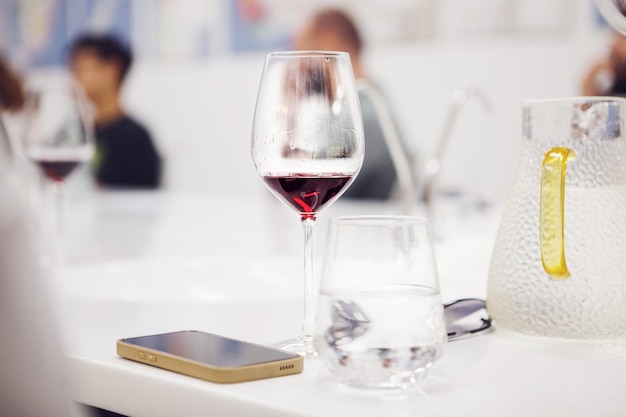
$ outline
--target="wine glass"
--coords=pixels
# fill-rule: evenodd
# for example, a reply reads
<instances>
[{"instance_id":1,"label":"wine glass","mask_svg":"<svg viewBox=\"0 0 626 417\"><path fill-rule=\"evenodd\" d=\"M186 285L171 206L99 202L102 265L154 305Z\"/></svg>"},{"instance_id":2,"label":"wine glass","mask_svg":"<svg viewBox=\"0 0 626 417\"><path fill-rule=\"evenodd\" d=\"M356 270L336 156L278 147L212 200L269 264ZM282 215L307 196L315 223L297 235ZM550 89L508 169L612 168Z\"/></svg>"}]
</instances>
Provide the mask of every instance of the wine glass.
<instances>
[{"instance_id":1,"label":"wine glass","mask_svg":"<svg viewBox=\"0 0 626 417\"><path fill-rule=\"evenodd\" d=\"M82 92L77 86L72 84L68 86L48 87L30 92L25 106L22 148L24 156L38 167L53 196L52 212L50 217L53 223L53 235L52 242L57 252L52 254L54 261L60 261L62 249L62 234L63 230L62 219L63 189L65 180L81 163L90 159L93 153L93 126L86 99Z\"/></svg>"},{"instance_id":2,"label":"wine glass","mask_svg":"<svg viewBox=\"0 0 626 417\"><path fill-rule=\"evenodd\" d=\"M252 134L252 156L257 170L267 186L277 197L300 215L304 232L304 324L298 337L279 343L278 347L310 357L317 356L313 343L314 295L317 287L314 278L312 257L313 251L311 239L313 226L319 212L338 198L349 186L361 168L364 154L363 127L356 84L349 55L345 52L299 51L270 53L267 57L258 92Z\"/></svg>"}]
</instances>

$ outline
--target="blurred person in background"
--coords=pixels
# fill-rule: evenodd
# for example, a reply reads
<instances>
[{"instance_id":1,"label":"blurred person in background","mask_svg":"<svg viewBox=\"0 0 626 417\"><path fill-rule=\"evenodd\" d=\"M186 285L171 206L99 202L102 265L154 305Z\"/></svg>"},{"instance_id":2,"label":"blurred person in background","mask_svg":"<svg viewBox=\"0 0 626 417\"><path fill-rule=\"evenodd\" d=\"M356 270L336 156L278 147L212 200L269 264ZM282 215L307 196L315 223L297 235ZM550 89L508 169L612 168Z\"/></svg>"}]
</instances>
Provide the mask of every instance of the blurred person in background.
<instances>
[{"instance_id":1,"label":"blurred person in background","mask_svg":"<svg viewBox=\"0 0 626 417\"><path fill-rule=\"evenodd\" d=\"M588 72L583 79L582 86L582 94L589 96L601 96L605 95L616 96L626 96L626 37L618 33L615 33L609 52L605 58L593 64Z\"/></svg>"},{"instance_id":2,"label":"blurred person in background","mask_svg":"<svg viewBox=\"0 0 626 417\"><path fill-rule=\"evenodd\" d=\"M99 185L117 188L158 188L160 184L162 166L161 159L149 132L143 125L125 113L121 101L121 87L132 65L132 52L115 37L108 35L87 34L80 37L70 46L70 67L74 77L83 90L94 107L95 113L96 154L94 160L95 177Z\"/></svg>"},{"instance_id":3,"label":"blurred person in background","mask_svg":"<svg viewBox=\"0 0 626 417\"><path fill-rule=\"evenodd\" d=\"M347 13L339 9L327 9L317 12L296 36L294 42L294 48L300 50L320 50L349 52L358 89L364 128L365 155L362 168L355 180L342 196L356 199L385 200L390 198L397 184L399 166L405 168L403 172L410 172L409 160L404 145L399 137L397 125L391 116L388 104L376 86L369 82L361 61L364 44L362 37L355 23Z\"/></svg>"},{"instance_id":4,"label":"blurred person in background","mask_svg":"<svg viewBox=\"0 0 626 417\"><path fill-rule=\"evenodd\" d=\"M10 139L11 139L4 120L6 113L15 113L20 111L23 107L25 103L25 91L22 80L19 74L10 66L9 62L0 55L0 150L3 150L8 155L12 154L13 148Z\"/></svg>"},{"instance_id":5,"label":"blurred person in background","mask_svg":"<svg viewBox=\"0 0 626 417\"><path fill-rule=\"evenodd\" d=\"M18 111L24 106L25 100L25 91L21 76L13 69L5 58L0 55L0 108L3 111Z\"/></svg>"}]
</instances>

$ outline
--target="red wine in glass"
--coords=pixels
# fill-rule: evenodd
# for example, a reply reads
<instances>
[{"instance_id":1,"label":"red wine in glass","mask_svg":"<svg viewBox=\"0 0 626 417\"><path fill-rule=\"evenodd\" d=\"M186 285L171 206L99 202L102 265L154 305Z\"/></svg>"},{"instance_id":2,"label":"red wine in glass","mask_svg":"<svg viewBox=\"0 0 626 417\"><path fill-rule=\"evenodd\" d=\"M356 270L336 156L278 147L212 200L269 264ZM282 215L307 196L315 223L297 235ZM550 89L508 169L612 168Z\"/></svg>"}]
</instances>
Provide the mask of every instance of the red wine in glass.
<instances>
[{"instance_id":1,"label":"red wine in glass","mask_svg":"<svg viewBox=\"0 0 626 417\"><path fill-rule=\"evenodd\" d=\"M40 167L40 168L45 176L49 179L55 182L63 182L74 170L80 163L82 161L72 160L55 160L37 159L33 161Z\"/></svg>"},{"instance_id":2,"label":"red wine in glass","mask_svg":"<svg viewBox=\"0 0 626 417\"><path fill-rule=\"evenodd\" d=\"M353 175L334 174L313 176L304 174L293 174L281 176L264 176L263 178L267 185L279 196L293 208L297 210L303 219L309 218L314 220L318 212L337 198L350 183L353 179Z\"/></svg>"},{"instance_id":3,"label":"red wine in glass","mask_svg":"<svg viewBox=\"0 0 626 417\"><path fill-rule=\"evenodd\" d=\"M75 149L50 149L46 147L33 147L26 150L26 156L34 163L38 166L45 177L54 183L59 184L63 183L68 176L75 170L78 165L88 160L92 153L91 146L86 145Z\"/></svg>"}]
</instances>

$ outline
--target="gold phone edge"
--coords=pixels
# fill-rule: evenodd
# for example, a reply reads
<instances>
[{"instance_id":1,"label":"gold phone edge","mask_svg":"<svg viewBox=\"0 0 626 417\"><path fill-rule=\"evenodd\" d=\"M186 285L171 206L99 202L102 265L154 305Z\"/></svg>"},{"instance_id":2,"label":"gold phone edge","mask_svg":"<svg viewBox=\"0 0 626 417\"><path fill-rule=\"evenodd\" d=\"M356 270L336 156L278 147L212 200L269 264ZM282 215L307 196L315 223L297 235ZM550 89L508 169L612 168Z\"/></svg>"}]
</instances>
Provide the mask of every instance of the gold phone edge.
<instances>
[{"instance_id":1,"label":"gold phone edge","mask_svg":"<svg viewBox=\"0 0 626 417\"><path fill-rule=\"evenodd\" d=\"M140 363L189 376L210 382L225 384L251 381L282 376L297 374L302 372L304 361L302 356L282 360L231 368L219 368L149 348L139 347L119 339L116 344L117 348L117 353L120 357Z\"/></svg>"}]
</instances>

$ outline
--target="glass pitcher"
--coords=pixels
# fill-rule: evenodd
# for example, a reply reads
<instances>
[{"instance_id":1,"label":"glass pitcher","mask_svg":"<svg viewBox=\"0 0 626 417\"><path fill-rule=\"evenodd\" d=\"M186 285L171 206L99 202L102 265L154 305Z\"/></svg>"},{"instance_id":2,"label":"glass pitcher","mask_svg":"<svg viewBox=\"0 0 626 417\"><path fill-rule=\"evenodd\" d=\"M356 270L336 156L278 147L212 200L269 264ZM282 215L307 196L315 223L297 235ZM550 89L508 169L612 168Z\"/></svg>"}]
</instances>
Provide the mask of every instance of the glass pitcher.
<instances>
[{"instance_id":1,"label":"glass pitcher","mask_svg":"<svg viewBox=\"0 0 626 417\"><path fill-rule=\"evenodd\" d=\"M516 182L504 210L492 257L488 285L488 308L497 324L514 331L535 335L583 339L598 339L626 337L626 145L624 129L626 100L612 97L580 97L580 98L528 101L523 105L523 151Z\"/></svg>"}]
</instances>

